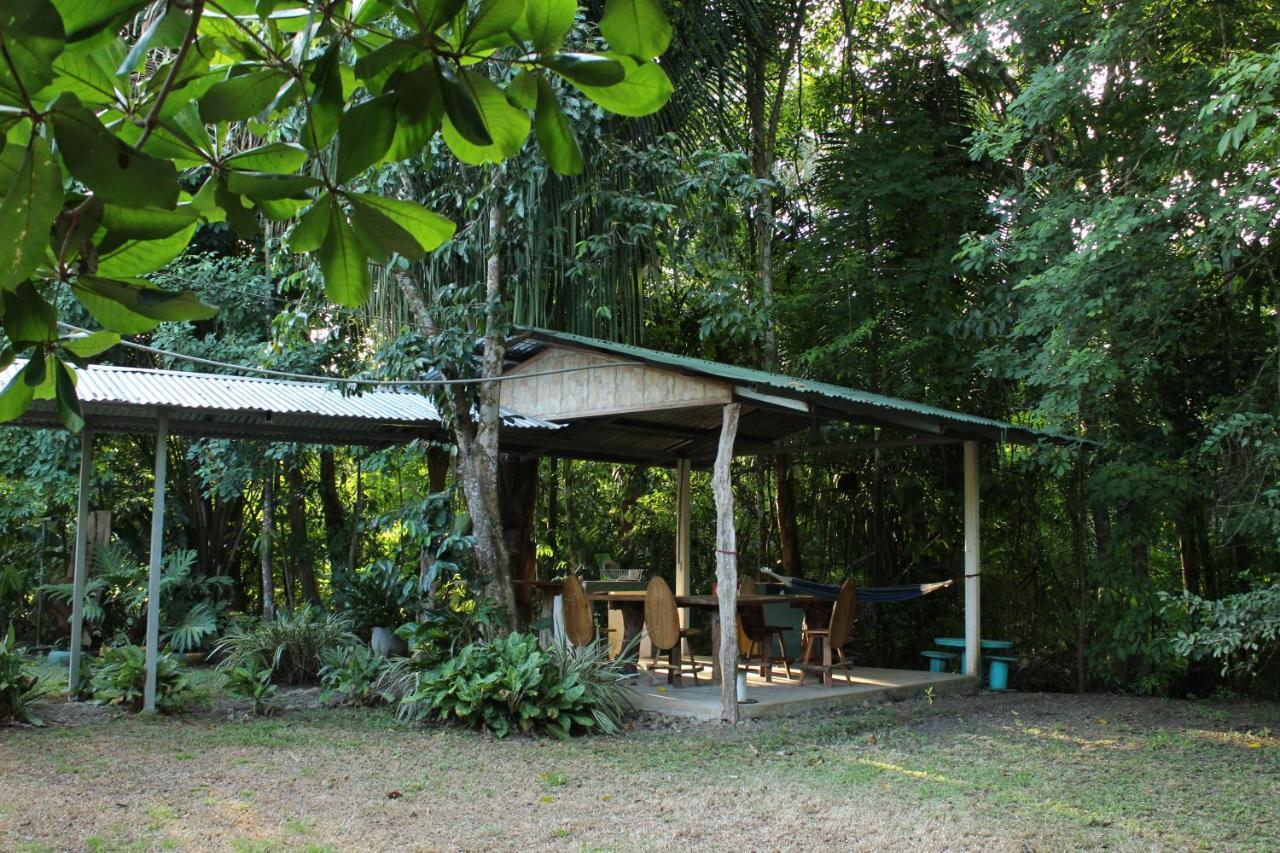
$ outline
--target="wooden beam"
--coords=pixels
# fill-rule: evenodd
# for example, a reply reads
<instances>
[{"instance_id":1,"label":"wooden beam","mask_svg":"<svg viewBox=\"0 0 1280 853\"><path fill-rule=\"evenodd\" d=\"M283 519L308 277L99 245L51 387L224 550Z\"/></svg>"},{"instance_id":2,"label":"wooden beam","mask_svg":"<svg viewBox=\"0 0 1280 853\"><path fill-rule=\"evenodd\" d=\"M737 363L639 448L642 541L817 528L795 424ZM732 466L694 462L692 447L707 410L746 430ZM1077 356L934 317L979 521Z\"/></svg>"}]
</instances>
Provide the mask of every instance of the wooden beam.
<instances>
[{"instance_id":1,"label":"wooden beam","mask_svg":"<svg viewBox=\"0 0 1280 853\"><path fill-rule=\"evenodd\" d=\"M691 506L690 495L691 465L688 459L678 461L676 470L677 490L676 510L677 516L675 595L688 595L690 591L691 533ZM689 628L690 613L688 608L681 608L681 628Z\"/></svg>"},{"instance_id":2,"label":"wooden beam","mask_svg":"<svg viewBox=\"0 0 1280 853\"><path fill-rule=\"evenodd\" d=\"M738 579L731 470L741 405L733 402L723 408L723 421L713 475L713 486L716 508L716 566L719 621L719 642L718 657L721 685L722 721L733 724L739 720L736 690L737 660L737 591Z\"/></svg>"},{"instance_id":3,"label":"wooden beam","mask_svg":"<svg viewBox=\"0 0 1280 853\"><path fill-rule=\"evenodd\" d=\"M807 414L812 412L812 404L802 400L765 393L741 386L735 386L734 391L736 396L751 402L769 407Z\"/></svg>"},{"instance_id":4,"label":"wooden beam","mask_svg":"<svg viewBox=\"0 0 1280 853\"><path fill-rule=\"evenodd\" d=\"M842 442L832 443L813 443L801 445L777 445L757 450L754 455L763 456L790 455L805 453L840 452L860 450L898 449L903 448L933 446L961 443L963 439L940 437L920 436L898 439Z\"/></svg>"}]
</instances>

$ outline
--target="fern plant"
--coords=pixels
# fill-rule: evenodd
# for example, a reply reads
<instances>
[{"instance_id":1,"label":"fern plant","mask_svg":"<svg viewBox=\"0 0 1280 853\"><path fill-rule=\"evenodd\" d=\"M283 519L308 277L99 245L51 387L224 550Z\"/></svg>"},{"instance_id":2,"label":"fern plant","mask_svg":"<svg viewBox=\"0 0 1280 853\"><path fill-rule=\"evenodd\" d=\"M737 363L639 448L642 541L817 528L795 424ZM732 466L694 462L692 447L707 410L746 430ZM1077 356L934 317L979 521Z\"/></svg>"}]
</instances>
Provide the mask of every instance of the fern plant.
<instances>
[{"instance_id":1,"label":"fern plant","mask_svg":"<svg viewBox=\"0 0 1280 853\"><path fill-rule=\"evenodd\" d=\"M42 721L31 713L30 704L43 693L43 687L38 678L28 673L24 655L25 650L16 646L15 631L11 624L0 643L0 725L16 722L40 725Z\"/></svg>"},{"instance_id":2,"label":"fern plant","mask_svg":"<svg viewBox=\"0 0 1280 853\"><path fill-rule=\"evenodd\" d=\"M272 671L274 682L278 684L312 684L316 682L322 664L321 655L325 650L358 644L358 640L352 632L350 621L342 616L327 614L315 607L306 607L290 612L280 612L271 620L262 620L250 625L232 627L213 649L215 655L226 655L218 668L225 671L255 663Z\"/></svg>"},{"instance_id":3,"label":"fern plant","mask_svg":"<svg viewBox=\"0 0 1280 853\"><path fill-rule=\"evenodd\" d=\"M273 700L279 689L272 682L272 670L254 659L242 665L225 670L225 686L232 693L251 700L253 713L260 716L270 715L276 709Z\"/></svg>"}]
</instances>

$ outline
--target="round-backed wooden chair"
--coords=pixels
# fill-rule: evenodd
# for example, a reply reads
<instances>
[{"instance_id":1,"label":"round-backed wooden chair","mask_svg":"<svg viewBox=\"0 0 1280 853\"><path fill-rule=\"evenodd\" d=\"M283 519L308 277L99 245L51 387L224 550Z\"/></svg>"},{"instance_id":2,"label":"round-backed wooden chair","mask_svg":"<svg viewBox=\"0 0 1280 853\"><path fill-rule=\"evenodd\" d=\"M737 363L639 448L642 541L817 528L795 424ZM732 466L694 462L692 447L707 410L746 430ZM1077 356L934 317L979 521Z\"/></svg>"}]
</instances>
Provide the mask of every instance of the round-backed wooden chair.
<instances>
[{"instance_id":1,"label":"round-backed wooden chair","mask_svg":"<svg viewBox=\"0 0 1280 853\"><path fill-rule=\"evenodd\" d=\"M744 664L749 665L758 660L760 665L760 675L768 681L772 680L774 661L780 661L784 665L789 679L791 675L791 662L786 653L785 634L789 628L767 624L763 605L755 604L739 605L738 626L739 650ZM756 581L744 577L739 584L739 595L757 595ZM778 645L779 657L775 658L772 653L775 639Z\"/></svg>"},{"instance_id":2,"label":"round-backed wooden chair","mask_svg":"<svg viewBox=\"0 0 1280 853\"><path fill-rule=\"evenodd\" d=\"M584 647L593 642L597 635L590 603L581 581L575 576L571 574L565 578L562 593L563 621L566 639L575 647Z\"/></svg>"},{"instance_id":3,"label":"round-backed wooden chair","mask_svg":"<svg viewBox=\"0 0 1280 853\"><path fill-rule=\"evenodd\" d=\"M644 609L645 627L656 654L660 652L665 653L666 660L655 660L649 666L651 684L654 671L666 671L668 683L681 687L681 675L686 672L692 674L696 686L701 668L690 649L687 662L681 661L681 646L683 640L700 634L698 630L681 628L677 603L669 587L661 577L653 577L646 588Z\"/></svg>"},{"instance_id":4,"label":"round-backed wooden chair","mask_svg":"<svg viewBox=\"0 0 1280 853\"><path fill-rule=\"evenodd\" d=\"M852 580L846 580L841 587L832 610L830 622L826 628L811 628L807 626L802 631L801 671L800 684L804 684L807 671L814 670L820 672L825 686L834 686L833 670L837 668L845 669L846 679L851 683L852 679L847 670L843 647L850 639L857 609L856 587ZM820 644L821 664L810 664L810 662L815 643Z\"/></svg>"}]
</instances>

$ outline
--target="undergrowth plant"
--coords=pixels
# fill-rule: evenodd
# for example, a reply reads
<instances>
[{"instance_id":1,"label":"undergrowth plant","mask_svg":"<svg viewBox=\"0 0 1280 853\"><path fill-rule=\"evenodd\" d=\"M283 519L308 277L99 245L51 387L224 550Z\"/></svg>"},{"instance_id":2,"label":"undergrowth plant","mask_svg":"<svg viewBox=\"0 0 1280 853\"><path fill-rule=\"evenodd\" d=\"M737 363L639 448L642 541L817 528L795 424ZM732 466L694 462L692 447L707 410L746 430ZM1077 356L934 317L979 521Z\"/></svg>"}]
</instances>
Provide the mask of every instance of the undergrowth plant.
<instances>
[{"instance_id":1,"label":"undergrowth plant","mask_svg":"<svg viewBox=\"0 0 1280 853\"><path fill-rule=\"evenodd\" d=\"M41 720L30 712L30 704L43 693L42 685L37 677L29 674L24 655L25 650L16 646L15 633L12 624L0 641L0 726L14 722L41 725Z\"/></svg>"},{"instance_id":2,"label":"undergrowth plant","mask_svg":"<svg viewBox=\"0 0 1280 853\"><path fill-rule=\"evenodd\" d=\"M399 709L400 719L456 721L471 727L486 729L501 738L513 732L544 732L563 739L575 733L592 731L617 732L629 705L620 664L609 660L603 642L583 650L541 649L535 636L514 632L505 637L470 644L438 667L418 673L415 689L404 696Z\"/></svg>"},{"instance_id":3,"label":"undergrowth plant","mask_svg":"<svg viewBox=\"0 0 1280 853\"><path fill-rule=\"evenodd\" d=\"M278 691L277 686L272 683L272 670L255 659L250 659L247 663L224 670L226 688L229 692L251 700L253 714L261 716L269 715L275 711L274 699Z\"/></svg>"},{"instance_id":4,"label":"undergrowth plant","mask_svg":"<svg viewBox=\"0 0 1280 853\"><path fill-rule=\"evenodd\" d=\"M389 691L378 686L388 660L365 646L352 646L344 648L332 649L322 654L323 665L320 671L320 680L324 690L321 697L324 701L338 701L345 704L362 705L377 705L389 701L391 695Z\"/></svg>"},{"instance_id":5,"label":"undergrowth plant","mask_svg":"<svg viewBox=\"0 0 1280 853\"><path fill-rule=\"evenodd\" d=\"M232 627L214 647L214 655L225 655L218 668L226 671L255 663L270 669L273 683L292 685L317 683L322 663L321 655L327 650L353 645L358 642L346 617L328 614L316 607L307 607L288 612L281 612L273 619L259 621L250 625Z\"/></svg>"},{"instance_id":6,"label":"undergrowth plant","mask_svg":"<svg viewBox=\"0 0 1280 853\"><path fill-rule=\"evenodd\" d=\"M146 650L139 646L107 647L92 667L91 689L95 700L122 706L133 712L141 711L144 705L146 677ZM184 710L190 694L190 683L186 667L170 654L161 654L157 661L156 690L156 710L161 713L177 713Z\"/></svg>"}]
</instances>

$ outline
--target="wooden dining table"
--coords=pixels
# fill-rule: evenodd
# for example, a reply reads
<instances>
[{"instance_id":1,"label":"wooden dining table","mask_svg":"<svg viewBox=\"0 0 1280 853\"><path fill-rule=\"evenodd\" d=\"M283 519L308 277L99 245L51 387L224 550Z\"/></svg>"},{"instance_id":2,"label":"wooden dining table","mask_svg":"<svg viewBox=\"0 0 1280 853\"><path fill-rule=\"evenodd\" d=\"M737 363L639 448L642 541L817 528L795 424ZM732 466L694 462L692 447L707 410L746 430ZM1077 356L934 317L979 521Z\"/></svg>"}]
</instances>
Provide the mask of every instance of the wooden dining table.
<instances>
[{"instance_id":1,"label":"wooden dining table","mask_svg":"<svg viewBox=\"0 0 1280 853\"><path fill-rule=\"evenodd\" d=\"M587 596L589 601L603 603L620 611L623 618L622 648L627 649L632 642L644 629L644 607L646 595L643 591L626 592L617 591L592 593ZM719 681L719 601L716 595L675 595L675 601L678 607L709 611L711 616L712 662L712 683ZM814 596L791 595L740 594L737 599L738 607L745 606L784 603L807 610L815 604L830 605ZM632 668L637 664L633 656Z\"/></svg>"}]
</instances>

